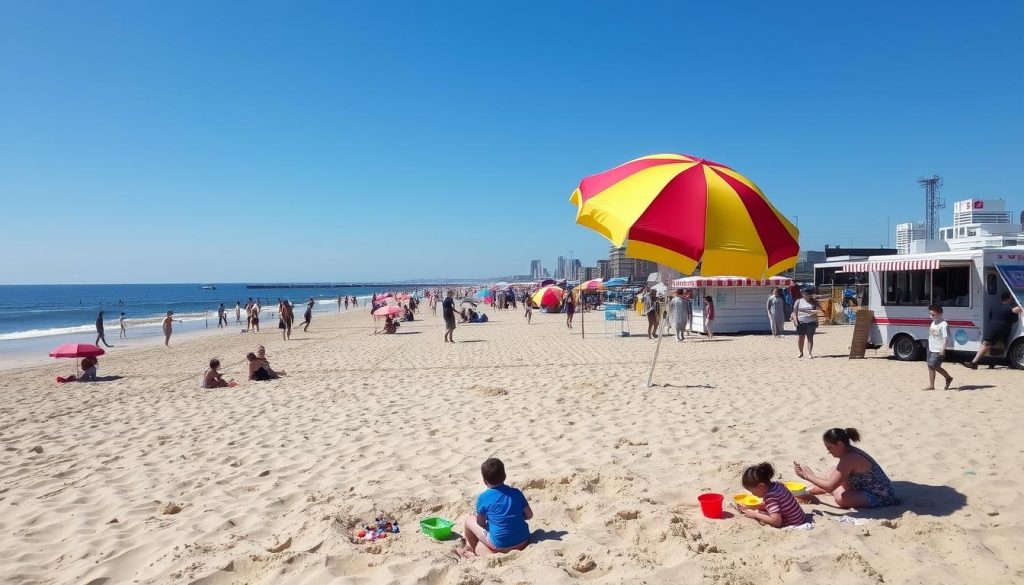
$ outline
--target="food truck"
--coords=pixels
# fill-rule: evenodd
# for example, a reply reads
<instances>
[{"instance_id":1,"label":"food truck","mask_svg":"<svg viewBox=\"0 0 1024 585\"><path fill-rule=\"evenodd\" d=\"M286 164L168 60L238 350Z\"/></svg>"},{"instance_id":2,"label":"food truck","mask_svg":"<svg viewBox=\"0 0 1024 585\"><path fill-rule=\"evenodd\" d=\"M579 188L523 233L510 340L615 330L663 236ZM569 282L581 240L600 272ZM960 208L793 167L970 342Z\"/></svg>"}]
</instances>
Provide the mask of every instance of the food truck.
<instances>
[{"instance_id":1,"label":"food truck","mask_svg":"<svg viewBox=\"0 0 1024 585\"><path fill-rule=\"evenodd\" d=\"M974 353L979 348L993 308L1000 303L1001 294L1009 292L1020 307L1024 305L1024 246L1017 246L903 255L873 256L864 260L845 264L843 270L847 272L866 272L869 276L868 308L874 311L874 318L868 340L869 347L889 346L897 359L908 361L922 359L926 355L929 324L928 305L940 305L949 329L951 344L947 351ZM1006 343L993 344L990 356L1005 358L1014 368L1024 368L1024 324L1019 315Z\"/></svg>"}]
</instances>

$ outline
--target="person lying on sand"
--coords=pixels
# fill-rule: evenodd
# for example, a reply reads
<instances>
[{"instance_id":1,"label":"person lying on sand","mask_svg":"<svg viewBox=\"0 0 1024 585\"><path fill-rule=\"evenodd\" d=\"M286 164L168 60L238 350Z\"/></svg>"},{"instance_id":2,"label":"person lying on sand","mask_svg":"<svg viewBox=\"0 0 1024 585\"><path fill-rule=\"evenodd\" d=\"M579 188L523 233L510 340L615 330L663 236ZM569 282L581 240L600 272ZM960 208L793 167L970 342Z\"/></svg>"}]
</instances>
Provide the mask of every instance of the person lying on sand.
<instances>
[{"instance_id":1,"label":"person lying on sand","mask_svg":"<svg viewBox=\"0 0 1024 585\"><path fill-rule=\"evenodd\" d=\"M464 531L465 545L455 551L462 557L469 558L524 549L529 543L530 530L527 521L533 518L533 513L523 493L518 489L505 485L506 474L502 461L496 458L491 458L482 463L481 470L484 483L488 488L477 497L476 514L468 516L464 519Z\"/></svg>"},{"instance_id":2,"label":"person lying on sand","mask_svg":"<svg viewBox=\"0 0 1024 585\"><path fill-rule=\"evenodd\" d=\"M807 522L807 516L793 495L786 486L779 482L774 481L775 471L770 463L765 462L747 468L742 477L742 486L756 496L762 499L763 503L757 510L733 504L736 509L740 514L776 528L801 525Z\"/></svg>"},{"instance_id":3,"label":"person lying on sand","mask_svg":"<svg viewBox=\"0 0 1024 585\"><path fill-rule=\"evenodd\" d=\"M796 475L815 485L809 491L810 495L830 494L834 497L836 505L842 508L873 508L895 505L898 501L891 481L876 461L866 453L849 443L859 441L859 432L853 428L833 428L824 433L823 440L827 451L839 460L836 468L823 477L817 475L807 466L794 462L794 471Z\"/></svg>"},{"instance_id":4,"label":"person lying on sand","mask_svg":"<svg viewBox=\"0 0 1024 585\"><path fill-rule=\"evenodd\" d=\"M211 359L209 365L209 369L205 372L202 386L206 389L225 387L235 387L237 384L234 380L226 381L219 372L220 362L216 359Z\"/></svg>"}]
</instances>

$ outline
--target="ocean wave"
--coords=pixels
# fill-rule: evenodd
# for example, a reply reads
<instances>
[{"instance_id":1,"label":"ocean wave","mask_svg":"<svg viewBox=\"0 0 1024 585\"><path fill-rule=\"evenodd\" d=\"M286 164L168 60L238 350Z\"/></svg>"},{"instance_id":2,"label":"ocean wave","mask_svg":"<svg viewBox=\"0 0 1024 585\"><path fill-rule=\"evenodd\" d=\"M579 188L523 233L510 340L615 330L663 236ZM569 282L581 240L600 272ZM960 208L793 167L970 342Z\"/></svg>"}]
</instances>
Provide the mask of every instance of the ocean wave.
<instances>
[{"instance_id":1,"label":"ocean wave","mask_svg":"<svg viewBox=\"0 0 1024 585\"><path fill-rule=\"evenodd\" d=\"M95 324L24 330L0 334L0 341L6 341L88 333L95 332ZM130 328L144 326L157 326L163 321L163 315L138 318L126 319L126 327ZM198 321L206 319L207 315L203 313L184 313L174 315L175 320L188 321ZM104 321L105 330L109 333L115 332L118 328L117 319ZM216 321L216 312L210 315Z\"/></svg>"}]
</instances>

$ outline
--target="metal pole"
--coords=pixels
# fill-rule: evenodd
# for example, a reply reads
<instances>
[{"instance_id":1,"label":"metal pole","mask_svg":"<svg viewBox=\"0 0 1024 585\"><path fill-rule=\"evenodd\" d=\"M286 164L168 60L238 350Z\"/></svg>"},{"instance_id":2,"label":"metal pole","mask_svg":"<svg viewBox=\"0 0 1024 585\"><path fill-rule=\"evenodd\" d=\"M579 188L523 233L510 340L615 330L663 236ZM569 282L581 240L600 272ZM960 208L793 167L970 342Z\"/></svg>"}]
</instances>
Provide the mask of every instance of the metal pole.
<instances>
[{"instance_id":1,"label":"metal pole","mask_svg":"<svg viewBox=\"0 0 1024 585\"><path fill-rule=\"evenodd\" d=\"M582 301L580 314L581 318L580 325L581 323L581 333L582 339L585 339L585 333L584 316L586 308L585 300ZM580 295L581 300L584 299L583 292Z\"/></svg>"},{"instance_id":2,"label":"metal pole","mask_svg":"<svg viewBox=\"0 0 1024 585\"><path fill-rule=\"evenodd\" d=\"M664 322L667 322L667 319L663 319L663 323L659 323L659 329L660 329L654 355L652 359L651 367L647 381L647 388L651 388L652 384L653 375L656 363L660 348L661 341L664 336ZM659 307L656 314L660 314L660 307Z\"/></svg>"}]
</instances>

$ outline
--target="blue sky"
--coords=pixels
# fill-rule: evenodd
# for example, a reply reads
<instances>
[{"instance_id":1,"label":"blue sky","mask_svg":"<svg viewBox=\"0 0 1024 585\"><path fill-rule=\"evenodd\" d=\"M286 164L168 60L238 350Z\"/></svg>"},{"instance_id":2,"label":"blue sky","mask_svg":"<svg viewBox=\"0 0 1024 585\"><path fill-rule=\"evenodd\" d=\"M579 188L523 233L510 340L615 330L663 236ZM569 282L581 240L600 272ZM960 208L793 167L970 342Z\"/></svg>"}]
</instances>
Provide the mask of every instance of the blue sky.
<instances>
[{"instance_id":1,"label":"blue sky","mask_svg":"<svg viewBox=\"0 0 1024 585\"><path fill-rule=\"evenodd\" d=\"M694 154L729 164L758 183L780 210L799 219L803 248L886 244L886 223L923 218L923 194L914 179L935 173L945 177L944 197L1002 196L1017 213L1024 207L1024 190L1016 176L1024 150L1024 42L1017 29L1024 15L1021 2L790 3L434 2L3 2L0 24L0 200L4 206L0 282L205 282L380 279L524 273L533 257L549 266L571 250L588 265L608 251L604 238L575 224L568 196L580 179L641 155L663 152Z\"/></svg>"}]
</instances>

